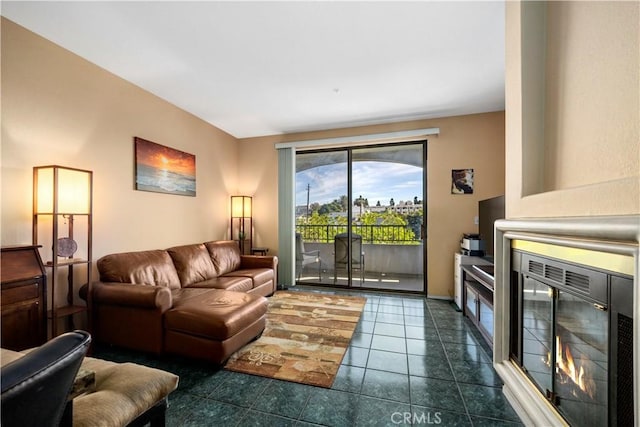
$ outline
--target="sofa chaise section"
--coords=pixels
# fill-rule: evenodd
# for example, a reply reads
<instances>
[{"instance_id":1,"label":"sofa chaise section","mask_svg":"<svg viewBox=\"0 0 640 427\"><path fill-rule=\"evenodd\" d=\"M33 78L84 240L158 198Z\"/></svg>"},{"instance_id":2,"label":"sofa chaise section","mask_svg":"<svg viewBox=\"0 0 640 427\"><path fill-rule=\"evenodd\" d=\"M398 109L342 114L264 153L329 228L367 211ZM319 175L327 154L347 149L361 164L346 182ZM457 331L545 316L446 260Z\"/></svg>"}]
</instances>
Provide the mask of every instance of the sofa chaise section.
<instances>
[{"instance_id":1,"label":"sofa chaise section","mask_svg":"<svg viewBox=\"0 0 640 427\"><path fill-rule=\"evenodd\" d=\"M166 312L164 320L165 338L165 351L169 353L206 360L221 362L226 360L237 350L261 334L266 325L267 299L258 295L217 289L213 289L197 298L190 298L177 301L172 309Z\"/></svg>"}]
</instances>

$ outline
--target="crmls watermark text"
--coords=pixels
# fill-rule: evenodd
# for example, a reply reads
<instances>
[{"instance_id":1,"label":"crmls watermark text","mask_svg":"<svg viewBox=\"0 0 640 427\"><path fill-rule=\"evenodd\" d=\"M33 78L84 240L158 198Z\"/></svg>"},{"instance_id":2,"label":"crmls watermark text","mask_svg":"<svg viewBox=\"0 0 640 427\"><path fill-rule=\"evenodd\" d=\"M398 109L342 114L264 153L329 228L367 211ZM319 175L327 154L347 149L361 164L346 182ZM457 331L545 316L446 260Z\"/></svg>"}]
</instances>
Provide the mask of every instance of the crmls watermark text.
<instances>
[{"instance_id":1,"label":"crmls watermark text","mask_svg":"<svg viewBox=\"0 0 640 427\"><path fill-rule=\"evenodd\" d=\"M393 424L409 424L418 425L422 424L431 425L438 425L442 423L441 414L440 412L429 412L425 413L423 412L419 413L411 412L394 412L391 416L391 420Z\"/></svg>"}]
</instances>

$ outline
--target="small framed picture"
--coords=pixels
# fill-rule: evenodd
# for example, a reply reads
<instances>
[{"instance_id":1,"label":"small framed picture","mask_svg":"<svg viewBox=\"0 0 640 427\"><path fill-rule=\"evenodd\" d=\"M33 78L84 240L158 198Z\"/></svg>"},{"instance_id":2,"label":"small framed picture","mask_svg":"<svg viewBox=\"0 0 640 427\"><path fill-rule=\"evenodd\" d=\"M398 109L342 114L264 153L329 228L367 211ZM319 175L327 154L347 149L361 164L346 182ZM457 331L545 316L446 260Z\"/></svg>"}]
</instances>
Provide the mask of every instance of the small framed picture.
<instances>
[{"instance_id":1,"label":"small framed picture","mask_svg":"<svg viewBox=\"0 0 640 427\"><path fill-rule=\"evenodd\" d=\"M452 173L451 194L473 194L474 182L474 169L453 169Z\"/></svg>"}]
</instances>

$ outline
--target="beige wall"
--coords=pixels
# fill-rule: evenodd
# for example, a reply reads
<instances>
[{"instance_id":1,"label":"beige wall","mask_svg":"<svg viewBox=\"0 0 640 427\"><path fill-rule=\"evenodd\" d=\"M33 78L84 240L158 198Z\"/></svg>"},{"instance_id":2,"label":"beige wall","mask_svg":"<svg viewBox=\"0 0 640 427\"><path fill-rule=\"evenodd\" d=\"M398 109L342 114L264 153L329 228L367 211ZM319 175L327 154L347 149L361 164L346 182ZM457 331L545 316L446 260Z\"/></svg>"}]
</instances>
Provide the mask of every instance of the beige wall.
<instances>
[{"instance_id":1,"label":"beige wall","mask_svg":"<svg viewBox=\"0 0 640 427\"><path fill-rule=\"evenodd\" d=\"M36 165L58 164L94 170L94 259L111 252L154 248L227 237L229 194L254 195L255 244L269 247L277 254L277 161L274 143L439 126L441 135L430 138L428 157L428 278L431 295L448 296L452 291L452 257L462 233L476 231L477 201L505 192L504 146L506 117L506 176L507 216L512 217L573 216L640 213L639 161L639 6L637 2L572 2L553 4L546 19L547 39L537 50L545 55L544 79L538 81L522 70L537 69L528 61L521 33L538 25L518 2L507 2L506 113L492 113L341 130L250 139L240 141L168 103L3 19L2 24L2 165L1 245L31 243L31 168ZM135 135L197 155L197 198L134 191L133 139ZM477 187L473 196L449 195L450 169L474 167ZM542 90L545 96L533 101L522 96L528 91Z\"/></svg>"},{"instance_id":2,"label":"beige wall","mask_svg":"<svg viewBox=\"0 0 640 427\"><path fill-rule=\"evenodd\" d=\"M506 205L508 217L532 217L622 215L640 213L640 58L640 4L636 2L506 2L506 160Z\"/></svg>"},{"instance_id":3,"label":"beige wall","mask_svg":"<svg viewBox=\"0 0 640 427\"><path fill-rule=\"evenodd\" d=\"M1 235L2 245L31 243L32 167L49 163L94 170L94 260L107 253L157 248L228 237L229 195L234 194L254 195L254 244L269 247L277 255L277 158L274 144L280 142L436 127L440 128L440 136L429 138L428 153L428 279L431 295L452 296L452 260L462 233L476 231L477 201L504 193L504 116L502 112L348 129L238 140L168 103L8 21L2 20L2 186ZM197 155L197 198L134 191L134 135ZM463 196L450 194L450 171L455 168L474 168L476 179L475 194Z\"/></svg>"},{"instance_id":4,"label":"beige wall","mask_svg":"<svg viewBox=\"0 0 640 427\"><path fill-rule=\"evenodd\" d=\"M277 250L277 155L274 147L276 143L349 136L436 127L440 128L440 135L429 137L427 158L428 188L427 200L428 256L427 277L430 296L453 297L453 253L459 250L459 240L464 232L478 232L474 219L477 214L477 204L480 200L504 194L504 112L491 113L345 129L240 140L239 170L241 170L241 185L249 194L255 188L255 225L258 244ZM454 195L450 194L451 178L451 169L473 168L475 175L474 195Z\"/></svg>"},{"instance_id":5,"label":"beige wall","mask_svg":"<svg viewBox=\"0 0 640 427\"><path fill-rule=\"evenodd\" d=\"M227 237L229 221L229 195L237 192L237 140L229 135L195 117L16 25L2 19L2 104L1 237L2 245L31 244L32 166L55 164L92 170L94 174L94 227L93 242L94 260L107 253L159 248ZM145 192L134 190L134 135L196 155L197 197L189 197Z\"/></svg>"}]
</instances>

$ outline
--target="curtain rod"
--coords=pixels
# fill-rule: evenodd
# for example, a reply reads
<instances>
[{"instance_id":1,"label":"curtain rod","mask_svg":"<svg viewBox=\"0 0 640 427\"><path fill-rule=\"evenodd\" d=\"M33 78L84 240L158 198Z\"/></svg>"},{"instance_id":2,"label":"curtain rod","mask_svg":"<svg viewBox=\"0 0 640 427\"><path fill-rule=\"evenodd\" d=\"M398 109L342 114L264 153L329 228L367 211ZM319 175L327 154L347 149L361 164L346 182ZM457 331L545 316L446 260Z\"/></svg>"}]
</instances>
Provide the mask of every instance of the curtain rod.
<instances>
[{"instance_id":1,"label":"curtain rod","mask_svg":"<svg viewBox=\"0 0 640 427\"><path fill-rule=\"evenodd\" d=\"M424 137L431 135L439 135L440 128L424 128L413 130L389 132L385 133L367 134L351 136L306 140L279 143L275 144L275 149L296 148L308 148L324 146L344 145L351 143L360 143L381 142L385 140L394 140L388 142L397 142L398 140L405 139Z\"/></svg>"}]
</instances>

